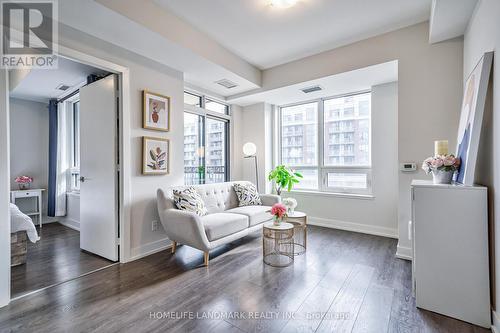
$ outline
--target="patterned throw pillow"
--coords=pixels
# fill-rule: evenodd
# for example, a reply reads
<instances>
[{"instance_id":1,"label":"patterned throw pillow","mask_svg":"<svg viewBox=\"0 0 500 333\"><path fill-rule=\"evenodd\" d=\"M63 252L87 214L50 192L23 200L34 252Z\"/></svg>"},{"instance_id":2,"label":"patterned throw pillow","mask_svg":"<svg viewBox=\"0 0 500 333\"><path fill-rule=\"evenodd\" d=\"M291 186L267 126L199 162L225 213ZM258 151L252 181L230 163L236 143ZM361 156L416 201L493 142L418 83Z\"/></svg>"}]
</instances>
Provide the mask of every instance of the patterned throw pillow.
<instances>
[{"instance_id":1,"label":"patterned throw pillow","mask_svg":"<svg viewBox=\"0 0 500 333\"><path fill-rule=\"evenodd\" d=\"M233 186L238 198L239 202L239 206L262 205L260 197L255 185L251 183L234 183Z\"/></svg>"},{"instance_id":2,"label":"patterned throw pillow","mask_svg":"<svg viewBox=\"0 0 500 333\"><path fill-rule=\"evenodd\" d=\"M193 187L188 187L184 189L173 189L173 197L175 204L178 209L183 210L197 214L199 216L203 216L208 214L207 210L204 202L201 197L196 191Z\"/></svg>"}]
</instances>

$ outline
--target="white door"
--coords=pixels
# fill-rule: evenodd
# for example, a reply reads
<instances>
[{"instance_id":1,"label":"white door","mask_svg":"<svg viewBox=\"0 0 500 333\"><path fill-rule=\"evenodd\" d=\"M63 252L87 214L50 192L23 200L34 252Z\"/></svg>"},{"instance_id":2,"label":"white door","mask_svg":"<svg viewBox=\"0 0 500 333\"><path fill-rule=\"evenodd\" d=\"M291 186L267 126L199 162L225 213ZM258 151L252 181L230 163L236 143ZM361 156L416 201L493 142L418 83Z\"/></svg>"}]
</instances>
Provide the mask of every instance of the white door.
<instances>
[{"instance_id":1,"label":"white door","mask_svg":"<svg viewBox=\"0 0 500 333\"><path fill-rule=\"evenodd\" d=\"M81 177L80 192L80 248L113 261L118 261L118 246L117 242L118 234L117 146L118 139L117 134L117 76L113 74L105 78L90 84L80 89L80 173Z\"/></svg>"}]
</instances>

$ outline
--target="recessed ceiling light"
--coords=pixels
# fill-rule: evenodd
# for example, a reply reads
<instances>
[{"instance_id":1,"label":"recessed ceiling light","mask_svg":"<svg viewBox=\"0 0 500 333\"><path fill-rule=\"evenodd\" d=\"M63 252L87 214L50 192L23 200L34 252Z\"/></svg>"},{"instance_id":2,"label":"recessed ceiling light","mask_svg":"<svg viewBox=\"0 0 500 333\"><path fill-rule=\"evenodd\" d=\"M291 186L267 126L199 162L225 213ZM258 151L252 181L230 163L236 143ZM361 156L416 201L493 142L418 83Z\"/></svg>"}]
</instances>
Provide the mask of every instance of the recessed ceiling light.
<instances>
[{"instance_id":1,"label":"recessed ceiling light","mask_svg":"<svg viewBox=\"0 0 500 333\"><path fill-rule=\"evenodd\" d=\"M273 6L283 8L288 8L294 6L296 3L297 5L298 0L270 0L270 5Z\"/></svg>"}]
</instances>

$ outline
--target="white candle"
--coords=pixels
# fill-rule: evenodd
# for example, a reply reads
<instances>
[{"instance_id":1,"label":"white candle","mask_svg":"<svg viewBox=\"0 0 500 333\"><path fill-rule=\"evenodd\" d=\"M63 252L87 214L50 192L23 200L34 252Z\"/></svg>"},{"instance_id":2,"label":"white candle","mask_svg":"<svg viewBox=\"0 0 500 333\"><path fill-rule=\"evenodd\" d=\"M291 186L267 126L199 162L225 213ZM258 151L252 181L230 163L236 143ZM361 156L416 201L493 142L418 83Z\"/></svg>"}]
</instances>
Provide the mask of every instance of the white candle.
<instances>
[{"instance_id":1,"label":"white candle","mask_svg":"<svg viewBox=\"0 0 500 333\"><path fill-rule=\"evenodd\" d=\"M435 141L434 146L435 144L435 156L440 155L447 155L448 153L448 140L438 140L440 141Z\"/></svg>"}]
</instances>

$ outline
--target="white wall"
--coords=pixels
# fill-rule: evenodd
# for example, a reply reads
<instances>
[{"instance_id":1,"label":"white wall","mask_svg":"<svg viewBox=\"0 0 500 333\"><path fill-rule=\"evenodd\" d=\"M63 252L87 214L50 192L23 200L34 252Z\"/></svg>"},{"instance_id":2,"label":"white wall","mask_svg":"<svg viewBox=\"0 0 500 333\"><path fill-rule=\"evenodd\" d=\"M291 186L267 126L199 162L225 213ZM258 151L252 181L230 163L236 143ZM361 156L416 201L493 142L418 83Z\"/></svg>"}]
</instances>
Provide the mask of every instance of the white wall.
<instances>
[{"instance_id":1,"label":"white wall","mask_svg":"<svg viewBox=\"0 0 500 333\"><path fill-rule=\"evenodd\" d=\"M243 154L242 147L244 143L243 138L241 134L243 131L244 126L243 123L243 108L237 105L231 105L231 138L230 142L231 146L230 159L231 160L230 175L231 180L234 181L241 180L243 176Z\"/></svg>"},{"instance_id":2,"label":"white wall","mask_svg":"<svg viewBox=\"0 0 500 333\"><path fill-rule=\"evenodd\" d=\"M241 130L242 143L253 142L257 147L258 169L259 173L258 185L261 193L268 193L272 190L270 184L267 180L267 176L272 167L272 121L273 113L272 106L266 103L260 103L244 107L242 113L242 132ZM239 158L243 167L242 180L250 181L255 183L255 167L254 160L250 158L244 159L242 153L239 157L235 155L235 159Z\"/></svg>"},{"instance_id":3,"label":"white wall","mask_svg":"<svg viewBox=\"0 0 500 333\"><path fill-rule=\"evenodd\" d=\"M79 231L80 229L80 197L79 193L68 192L66 196L66 217L60 218L59 222L64 225Z\"/></svg>"},{"instance_id":4,"label":"white wall","mask_svg":"<svg viewBox=\"0 0 500 333\"><path fill-rule=\"evenodd\" d=\"M357 198L336 196L327 194L315 194L295 192L289 195L296 198L299 204L298 209L308 214L310 223L325 226L368 233L397 238L398 222L397 216L398 198L397 144L398 82L394 82L372 87L372 164L373 198Z\"/></svg>"},{"instance_id":5,"label":"white wall","mask_svg":"<svg viewBox=\"0 0 500 333\"><path fill-rule=\"evenodd\" d=\"M156 203L156 190L160 187L165 187L183 184L183 141L184 137L183 128L183 77L181 73L135 54L66 26L60 25L59 32L59 40L60 44L76 50L129 68L130 84L130 137L125 139L129 141L131 146L131 159L122 163L132 166L131 175L131 200L130 209L131 218L130 237L124 241L130 243L131 250L129 256L133 259L153 251L164 248L170 244L162 228L156 231L152 231L152 220L159 220ZM171 97L171 132L160 132L142 129L142 89L150 90ZM148 136L161 137L170 139L170 174L159 176L145 176L141 174L142 156L142 136Z\"/></svg>"},{"instance_id":6,"label":"white wall","mask_svg":"<svg viewBox=\"0 0 500 333\"><path fill-rule=\"evenodd\" d=\"M48 189L48 166L49 134L49 117L48 104L14 98L10 98L10 149L11 153L10 162L11 177L10 181L11 189L17 190L18 186L13 179L18 176L27 175L35 178L31 188L37 188ZM42 193L43 199L43 212L45 216L47 212L47 190ZM18 204L22 205L21 200Z\"/></svg>"},{"instance_id":7,"label":"white wall","mask_svg":"<svg viewBox=\"0 0 500 333\"><path fill-rule=\"evenodd\" d=\"M496 0L482 0L478 3L465 34L464 43L464 55L463 78L466 79L485 51L495 51L495 56L489 93L487 99L485 117L478 159L477 182L488 186L490 217L490 241L493 241L491 254L492 272L492 289L494 310L497 308L496 304L500 298L500 274L495 274L495 267L500 267L500 248L496 240L500 239L500 197L499 193L500 189L500 61L498 57L498 51L500 47L500 2ZM494 323L498 331L500 327L498 315L494 314Z\"/></svg>"},{"instance_id":8,"label":"white wall","mask_svg":"<svg viewBox=\"0 0 500 333\"><path fill-rule=\"evenodd\" d=\"M10 139L9 135L10 125L9 121L8 84L8 75L6 70L0 68L0 307L9 303L10 299L10 212L9 208L10 174L10 164L8 159L10 147L9 141Z\"/></svg>"},{"instance_id":9,"label":"white wall","mask_svg":"<svg viewBox=\"0 0 500 333\"><path fill-rule=\"evenodd\" d=\"M433 154L433 140L448 139L451 147L455 147L461 102L462 88L463 40L459 38L432 45L429 44L429 31L428 22L419 24L368 39L269 69L263 72L263 89L267 90L316 79L398 59L398 162L415 162L419 164L427 157ZM420 170L416 173L405 174L399 173L399 192L398 215L399 242L398 256L411 256L411 243L408 238L407 225L410 218L410 184L412 179L424 179L429 178Z\"/></svg>"}]
</instances>

